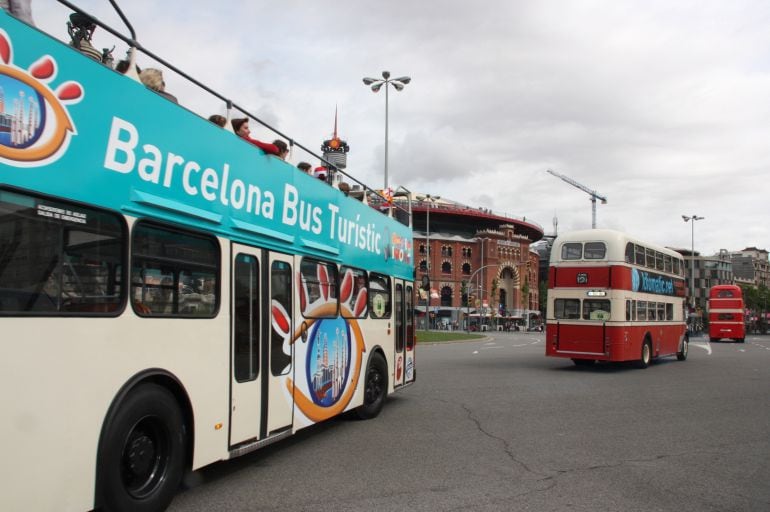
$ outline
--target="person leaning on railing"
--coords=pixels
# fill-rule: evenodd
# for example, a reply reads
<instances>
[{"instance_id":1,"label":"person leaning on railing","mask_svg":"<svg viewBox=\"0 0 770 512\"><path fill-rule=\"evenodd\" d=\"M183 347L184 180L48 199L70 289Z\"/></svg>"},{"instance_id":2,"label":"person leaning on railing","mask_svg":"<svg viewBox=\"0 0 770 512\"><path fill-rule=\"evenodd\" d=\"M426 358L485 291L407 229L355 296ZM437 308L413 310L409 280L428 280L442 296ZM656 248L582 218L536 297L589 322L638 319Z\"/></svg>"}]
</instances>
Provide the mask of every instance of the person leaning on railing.
<instances>
[{"instance_id":1,"label":"person leaning on railing","mask_svg":"<svg viewBox=\"0 0 770 512\"><path fill-rule=\"evenodd\" d=\"M235 133L240 137L261 149L266 153L280 157L280 150L276 145L259 141L250 137L250 130L248 124L249 118L236 118L231 121L232 127Z\"/></svg>"}]
</instances>

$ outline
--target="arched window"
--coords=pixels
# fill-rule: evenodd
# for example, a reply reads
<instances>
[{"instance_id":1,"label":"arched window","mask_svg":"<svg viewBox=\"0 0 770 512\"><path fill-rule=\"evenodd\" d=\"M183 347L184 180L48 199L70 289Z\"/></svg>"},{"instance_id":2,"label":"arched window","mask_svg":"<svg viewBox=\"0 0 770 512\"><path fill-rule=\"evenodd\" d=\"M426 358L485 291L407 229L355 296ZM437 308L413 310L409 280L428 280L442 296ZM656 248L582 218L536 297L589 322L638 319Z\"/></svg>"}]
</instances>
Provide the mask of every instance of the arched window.
<instances>
[{"instance_id":1,"label":"arched window","mask_svg":"<svg viewBox=\"0 0 770 512\"><path fill-rule=\"evenodd\" d=\"M462 274L465 275L470 275L471 273L471 265L468 263L464 263L462 266Z\"/></svg>"},{"instance_id":2,"label":"arched window","mask_svg":"<svg viewBox=\"0 0 770 512\"><path fill-rule=\"evenodd\" d=\"M426 247L424 244L420 244L419 249L419 254L426 254Z\"/></svg>"},{"instance_id":3,"label":"arched window","mask_svg":"<svg viewBox=\"0 0 770 512\"><path fill-rule=\"evenodd\" d=\"M447 248L447 255L448 257L452 257L452 252L453 254L452 248L453 247L449 246Z\"/></svg>"},{"instance_id":4,"label":"arched window","mask_svg":"<svg viewBox=\"0 0 770 512\"><path fill-rule=\"evenodd\" d=\"M447 274L451 274L452 268L451 263L447 261L446 261L442 263L442 273Z\"/></svg>"},{"instance_id":5,"label":"arched window","mask_svg":"<svg viewBox=\"0 0 770 512\"><path fill-rule=\"evenodd\" d=\"M446 286L441 288L441 306L450 307L452 306L452 298L453 294L451 286Z\"/></svg>"},{"instance_id":6,"label":"arched window","mask_svg":"<svg viewBox=\"0 0 770 512\"><path fill-rule=\"evenodd\" d=\"M419 270L423 272L427 272L427 261L425 260L421 260L419 264Z\"/></svg>"}]
</instances>

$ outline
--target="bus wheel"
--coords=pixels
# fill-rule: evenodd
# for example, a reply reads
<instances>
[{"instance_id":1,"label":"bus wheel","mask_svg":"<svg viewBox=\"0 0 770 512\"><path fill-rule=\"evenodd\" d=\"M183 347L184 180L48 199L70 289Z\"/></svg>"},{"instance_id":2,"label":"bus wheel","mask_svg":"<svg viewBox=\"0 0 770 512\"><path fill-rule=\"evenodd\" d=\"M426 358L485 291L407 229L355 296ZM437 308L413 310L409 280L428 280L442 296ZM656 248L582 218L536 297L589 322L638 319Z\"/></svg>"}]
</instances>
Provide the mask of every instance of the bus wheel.
<instances>
[{"instance_id":1,"label":"bus wheel","mask_svg":"<svg viewBox=\"0 0 770 512\"><path fill-rule=\"evenodd\" d=\"M592 366L595 364L595 360L591 359L579 359L573 358L572 360L575 365L578 366L584 367L585 366Z\"/></svg>"},{"instance_id":2,"label":"bus wheel","mask_svg":"<svg viewBox=\"0 0 770 512\"><path fill-rule=\"evenodd\" d=\"M364 386L364 403L356 409L357 416L361 419L370 419L376 417L380 412L383 406L387 392L388 379L387 374L387 364L383 356L379 353L374 353L370 359L366 372Z\"/></svg>"},{"instance_id":3,"label":"bus wheel","mask_svg":"<svg viewBox=\"0 0 770 512\"><path fill-rule=\"evenodd\" d=\"M685 337L682 342L682 350L676 354L677 360L682 361L686 360L687 359L689 342L687 337Z\"/></svg>"},{"instance_id":4,"label":"bus wheel","mask_svg":"<svg viewBox=\"0 0 770 512\"><path fill-rule=\"evenodd\" d=\"M745 338L740 338L736 340L738 343L743 343L745 342Z\"/></svg>"},{"instance_id":5,"label":"bus wheel","mask_svg":"<svg viewBox=\"0 0 770 512\"><path fill-rule=\"evenodd\" d=\"M163 387L153 384L145 384L130 393L113 418L100 443L98 466L97 490L100 501L106 510L118 512L137 512L163 510L170 504L180 484L184 469L185 453L185 429L180 408L172 394Z\"/></svg>"},{"instance_id":6,"label":"bus wheel","mask_svg":"<svg viewBox=\"0 0 770 512\"><path fill-rule=\"evenodd\" d=\"M642 345L640 359L636 361L636 367L642 369L647 368L649 365L651 360L652 352L651 342L646 339Z\"/></svg>"}]
</instances>

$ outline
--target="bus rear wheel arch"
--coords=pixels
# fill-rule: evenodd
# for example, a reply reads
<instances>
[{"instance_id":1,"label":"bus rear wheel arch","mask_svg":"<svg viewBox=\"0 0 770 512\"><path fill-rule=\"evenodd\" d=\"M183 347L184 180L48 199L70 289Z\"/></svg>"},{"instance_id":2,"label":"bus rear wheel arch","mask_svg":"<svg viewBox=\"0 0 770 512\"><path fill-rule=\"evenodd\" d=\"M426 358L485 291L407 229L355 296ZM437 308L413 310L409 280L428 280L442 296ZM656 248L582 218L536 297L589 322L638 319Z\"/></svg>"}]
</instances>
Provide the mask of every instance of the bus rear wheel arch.
<instances>
[{"instance_id":1,"label":"bus rear wheel arch","mask_svg":"<svg viewBox=\"0 0 770 512\"><path fill-rule=\"evenodd\" d=\"M648 335L644 340L641 347L640 354L640 358L636 361L635 366L640 369L644 369L648 367L651 361L652 357L652 344L651 340Z\"/></svg>"},{"instance_id":2,"label":"bus rear wheel arch","mask_svg":"<svg viewBox=\"0 0 770 512\"><path fill-rule=\"evenodd\" d=\"M97 501L106 511L121 512L146 512L165 509L171 502L181 482L186 463L186 428L182 411L174 395L164 387L153 383L144 383L130 391L121 402L102 435L97 464Z\"/></svg>"},{"instance_id":3,"label":"bus rear wheel arch","mask_svg":"<svg viewBox=\"0 0 770 512\"><path fill-rule=\"evenodd\" d=\"M689 340L687 336L682 338L681 346L681 350L676 354L677 360L682 361L686 360L688 354L689 348Z\"/></svg>"}]
</instances>

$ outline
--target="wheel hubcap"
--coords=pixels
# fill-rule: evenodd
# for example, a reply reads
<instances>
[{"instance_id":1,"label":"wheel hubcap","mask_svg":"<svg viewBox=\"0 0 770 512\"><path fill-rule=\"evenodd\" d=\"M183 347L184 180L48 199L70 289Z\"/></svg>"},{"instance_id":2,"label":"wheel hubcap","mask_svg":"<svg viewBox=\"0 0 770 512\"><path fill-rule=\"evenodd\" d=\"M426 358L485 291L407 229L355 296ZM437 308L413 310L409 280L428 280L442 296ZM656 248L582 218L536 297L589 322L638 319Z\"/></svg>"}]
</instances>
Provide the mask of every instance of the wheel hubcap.
<instances>
[{"instance_id":1,"label":"wheel hubcap","mask_svg":"<svg viewBox=\"0 0 770 512\"><path fill-rule=\"evenodd\" d=\"M373 369L372 369L369 374L367 381L366 396L366 401L371 404L377 400L382 392L381 387L381 376L379 372Z\"/></svg>"},{"instance_id":2,"label":"wheel hubcap","mask_svg":"<svg viewBox=\"0 0 770 512\"><path fill-rule=\"evenodd\" d=\"M121 475L124 487L131 496L138 499L145 497L155 490L159 483L163 480L168 459L169 440L167 435L156 420L149 418L145 418L136 424L127 437L122 456L122 468Z\"/></svg>"}]
</instances>

